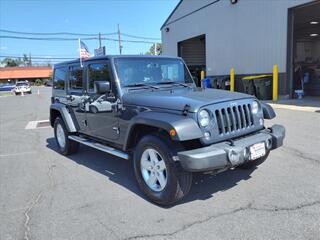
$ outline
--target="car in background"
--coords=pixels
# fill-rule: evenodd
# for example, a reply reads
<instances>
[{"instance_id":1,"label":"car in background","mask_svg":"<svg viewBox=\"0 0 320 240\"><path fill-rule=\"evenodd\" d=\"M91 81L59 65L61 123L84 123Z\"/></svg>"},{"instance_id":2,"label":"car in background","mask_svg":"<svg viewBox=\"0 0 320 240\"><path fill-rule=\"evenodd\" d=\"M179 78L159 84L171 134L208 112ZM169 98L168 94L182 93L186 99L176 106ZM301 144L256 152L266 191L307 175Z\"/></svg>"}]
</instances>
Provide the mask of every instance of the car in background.
<instances>
[{"instance_id":1,"label":"car in background","mask_svg":"<svg viewBox=\"0 0 320 240\"><path fill-rule=\"evenodd\" d=\"M13 91L15 94L15 95L27 93L30 94L32 93L31 87L28 81L18 81L16 84L16 85Z\"/></svg>"},{"instance_id":2,"label":"car in background","mask_svg":"<svg viewBox=\"0 0 320 240\"><path fill-rule=\"evenodd\" d=\"M91 103L90 102L89 109L90 112L95 114L99 112L111 112L112 110L112 104L106 100L106 95L102 95L97 99Z\"/></svg>"},{"instance_id":3,"label":"car in background","mask_svg":"<svg viewBox=\"0 0 320 240\"><path fill-rule=\"evenodd\" d=\"M47 81L45 84L45 86L50 87L54 86L53 85L53 81L51 80Z\"/></svg>"},{"instance_id":4,"label":"car in background","mask_svg":"<svg viewBox=\"0 0 320 240\"><path fill-rule=\"evenodd\" d=\"M0 86L0 91L12 91L15 87L17 85L10 83L6 83L1 85Z\"/></svg>"}]
</instances>

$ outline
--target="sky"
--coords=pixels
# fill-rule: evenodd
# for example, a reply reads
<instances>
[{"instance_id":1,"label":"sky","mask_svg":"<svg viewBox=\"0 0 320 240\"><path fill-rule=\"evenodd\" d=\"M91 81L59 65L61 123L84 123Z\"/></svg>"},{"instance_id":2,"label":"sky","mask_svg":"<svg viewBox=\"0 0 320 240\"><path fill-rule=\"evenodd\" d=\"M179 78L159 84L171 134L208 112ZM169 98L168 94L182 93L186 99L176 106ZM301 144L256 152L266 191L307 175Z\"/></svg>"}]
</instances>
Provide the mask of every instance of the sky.
<instances>
[{"instance_id":1,"label":"sky","mask_svg":"<svg viewBox=\"0 0 320 240\"><path fill-rule=\"evenodd\" d=\"M44 33L65 32L98 34L99 32L104 33L112 33L117 32L117 24L119 24L121 33L160 39L158 40L145 40L153 42L161 42L161 36L160 27L180 0L76 0L0 0L0 29L21 32ZM31 57L66 57L77 58L79 53L77 40L71 41L43 41L0 38L0 56L22 56L23 53L31 54ZM137 54L144 53L149 50L151 43L129 43L123 42L123 54ZM103 40L102 45L106 46L107 54L119 54L118 42ZM78 36L59 35L53 36L29 35L25 35L0 31L0 36L39 37L55 37L78 38ZM83 40L92 54L98 46L98 40ZM124 36L121 39L134 40L142 40ZM106 37L117 39L117 35L111 35ZM52 63L64 60L52 60ZM34 63L42 61L34 59Z\"/></svg>"}]
</instances>

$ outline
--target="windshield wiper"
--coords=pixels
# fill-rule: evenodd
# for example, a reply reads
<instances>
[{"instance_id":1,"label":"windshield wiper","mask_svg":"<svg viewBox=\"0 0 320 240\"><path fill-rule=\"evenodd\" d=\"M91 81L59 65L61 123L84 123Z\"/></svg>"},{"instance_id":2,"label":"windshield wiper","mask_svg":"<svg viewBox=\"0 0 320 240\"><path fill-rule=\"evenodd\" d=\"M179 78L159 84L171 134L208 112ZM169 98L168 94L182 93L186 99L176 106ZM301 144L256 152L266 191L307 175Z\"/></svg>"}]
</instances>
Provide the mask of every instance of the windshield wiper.
<instances>
[{"instance_id":1,"label":"windshield wiper","mask_svg":"<svg viewBox=\"0 0 320 240\"><path fill-rule=\"evenodd\" d=\"M126 87L142 87L147 88L158 89L160 88L152 85L140 83L135 83L137 84L131 84L123 86Z\"/></svg>"},{"instance_id":2,"label":"windshield wiper","mask_svg":"<svg viewBox=\"0 0 320 240\"><path fill-rule=\"evenodd\" d=\"M173 81L167 81L165 82L158 82L157 85L172 84L178 85L186 87L188 87L190 86L184 83Z\"/></svg>"}]
</instances>

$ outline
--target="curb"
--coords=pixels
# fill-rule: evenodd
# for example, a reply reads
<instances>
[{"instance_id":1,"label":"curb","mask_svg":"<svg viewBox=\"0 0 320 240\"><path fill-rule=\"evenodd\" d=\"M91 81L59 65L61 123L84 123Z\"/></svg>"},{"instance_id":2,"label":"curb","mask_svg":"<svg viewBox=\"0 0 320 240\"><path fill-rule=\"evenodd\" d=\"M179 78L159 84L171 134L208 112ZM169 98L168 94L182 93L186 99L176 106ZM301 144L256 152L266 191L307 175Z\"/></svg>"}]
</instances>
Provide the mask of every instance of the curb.
<instances>
[{"instance_id":1,"label":"curb","mask_svg":"<svg viewBox=\"0 0 320 240\"><path fill-rule=\"evenodd\" d=\"M278 104L272 103L267 103L270 105L274 108L277 109L283 109L296 111L313 112L320 112L320 108L316 107L301 106L293 105Z\"/></svg>"}]
</instances>

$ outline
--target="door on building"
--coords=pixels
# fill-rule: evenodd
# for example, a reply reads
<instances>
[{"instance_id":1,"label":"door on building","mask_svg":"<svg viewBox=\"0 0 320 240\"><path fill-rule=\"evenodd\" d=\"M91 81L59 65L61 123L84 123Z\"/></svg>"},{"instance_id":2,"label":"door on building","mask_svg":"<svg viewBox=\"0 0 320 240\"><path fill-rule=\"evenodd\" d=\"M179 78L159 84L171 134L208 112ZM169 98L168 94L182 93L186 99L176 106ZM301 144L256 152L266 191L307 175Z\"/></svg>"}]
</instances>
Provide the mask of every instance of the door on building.
<instances>
[{"instance_id":1,"label":"door on building","mask_svg":"<svg viewBox=\"0 0 320 240\"><path fill-rule=\"evenodd\" d=\"M205 71L206 69L206 37L205 35L201 35L196 37L182 41L178 43L178 56L183 58L196 82L197 86L201 85L200 81L201 77L201 71Z\"/></svg>"},{"instance_id":2,"label":"door on building","mask_svg":"<svg viewBox=\"0 0 320 240\"><path fill-rule=\"evenodd\" d=\"M297 95L297 91L302 90L305 96L320 96L320 1L316 1L289 9L288 42L288 71L291 82L290 86L292 96Z\"/></svg>"}]
</instances>

